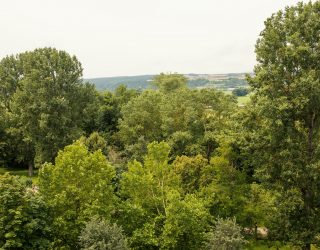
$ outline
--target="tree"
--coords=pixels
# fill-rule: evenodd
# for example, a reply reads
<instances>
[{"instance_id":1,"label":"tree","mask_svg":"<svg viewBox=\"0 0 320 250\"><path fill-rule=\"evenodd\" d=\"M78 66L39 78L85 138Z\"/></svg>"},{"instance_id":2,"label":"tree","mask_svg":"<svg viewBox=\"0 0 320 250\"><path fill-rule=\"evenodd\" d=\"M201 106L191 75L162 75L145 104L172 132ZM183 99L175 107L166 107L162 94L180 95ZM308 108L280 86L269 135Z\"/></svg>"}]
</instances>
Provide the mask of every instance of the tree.
<instances>
[{"instance_id":1,"label":"tree","mask_svg":"<svg viewBox=\"0 0 320 250\"><path fill-rule=\"evenodd\" d=\"M77 247L77 240L81 230L86 222L95 215L109 219L114 208L115 197L113 193L113 187L111 182L115 175L115 169L107 162L105 157L100 150L92 153L80 142L76 142L73 144L65 147L64 151L60 151L55 160L55 165L48 163L41 168L39 174L39 189L43 196L51 211L53 219L54 246L59 247L63 246L73 248Z\"/></svg>"},{"instance_id":2,"label":"tree","mask_svg":"<svg viewBox=\"0 0 320 250\"><path fill-rule=\"evenodd\" d=\"M127 89L127 87L123 85L119 85L113 93L109 92L104 92L100 94L102 99L99 107L98 122L98 130L109 134L109 136L118 131L118 123L121 117L122 118L121 114L121 110L123 106L129 102L133 98L138 96L138 90Z\"/></svg>"},{"instance_id":3,"label":"tree","mask_svg":"<svg viewBox=\"0 0 320 250\"><path fill-rule=\"evenodd\" d=\"M162 96L161 93L153 91L145 91L137 97L130 100L127 104L122 107L121 114L122 118L119 122L119 136L121 140L124 144L127 151L130 156L133 156L134 159L141 159L141 156L145 154L147 145L153 141L161 140L162 136L160 128L161 126L161 116L160 109Z\"/></svg>"},{"instance_id":4,"label":"tree","mask_svg":"<svg viewBox=\"0 0 320 250\"><path fill-rule=\"evenodd\" d=\"M128 171L123 174L121 181L121 189L120 194L124 201L122 204L118 220L129 237L130 246L136 249L199 249L203 241L204 232L208 229L210 217L205 201L192 194L184 196L181 188L179 177L174 171L173 167L169 162L170 146L164 142L154 142L148 145L148 152L144 159L143 163L135 161L129 164Z\"/></svg>"},{"instance_id":5,"label":"tree","mask_svg":"<svg viewBox=\"0 0 320 250\"><path fill-rule=\"evenodd\" d=\"M182 88L175 91L166 93L163 97L161 105L161 111L162 125L161 127L162 133L172 148L172 153L174 156L181 155L196 155L201 153L201 147L199 144L199 138L201 138L203 134L203 124L201 119L204 109L202 103L197 99L198 91Z\"/></svg>"},{"instance_id":6,"label":"tree","mask_svg":"<svg viewBox=\"0 0 320 250\"><path fill-rule=\"evenodd\" d=\"M233 90L232 89L232 94L238 97L241 96L245 96L249 93L249 89L247 88L241 87L243 88L237 88Z\"/></svg>"},{"instance_id":7,"label":"tree","mask_svg":"<svg viewBox=\"0 0 320 250\"><path fill-rule=\"evenodd\" d=\"M198 154L205 155L209 161L212 152L218 146L220 135L230 127L229 123L231 115L234 111L236 104L235 99L216 90L192 90L185 88L181 88L174 91L165 93L151 90L143 92L139 97L131 99L122 109L122 118L119 123L119 131L118 136L122 140L124 147L132 158L139 159L146 151L147 144L153 141L166 140L173 150L171 152L173 158L177 156L184 155L194 156Z\"/></svg>"},{"instance_id":8,"label":"tree","mask_svg":"<svg viewBox=\"0 0 320 250\"><path fill-rule=\"evenodd\" d=\"M245 195L250 191L247 183L246 182L246 175L235 167L230 160L232 152L229 145L223 145L216 150L214 156L210 159L210 164L205 166L201 169L200 188L202 197L209 203L210 211L213 216L225 218L231 217L235 217L243 222L242 217L244 217L244 209L247 200Z\"/></svg>"},{"instance_id":9,"label":"tree","mask_svg":"<svg viewBox=\"0 0 320 250\"><path fill-rule=\"evenodd\" d=\"M40 164L46 161L52 161L56 155L59 149L70 143L81 135L83 126L90 108L90 104L96 96L93 86L81 83L82 69L81 65L75 56L71 57L68 53L51 48L43 48L29 52L25 52L18 55L4 58L0 64L0 82L2 95L0 99L4 104L7 112L9 112L12 126L11 132L22 136L22 143L26 144L29 150L25 154L31 171L34 163Z\"/></svg>"},{"instance_id":10,"label":"tree","mask_svg":"<svg viewBox=\"0 0 320 250\"><path fill-rule=\"evenodd\" d=\"M48 208L41 196L36 189L28 184L29 182L18 176L12 176L8 174L0 175L0 249L48 249L50 246L51 237L50 230L50 218Z\"/></svg>"},{"instance_id":11,"label":"tree","mask_svg":"<svg viewBox=\"0 0 320 250\"><path fill-rule=\"evenodd\" d=\"M174 91L181 88L185 88L187 84L187 78L183 75L176 73L168 73L170 74L161 73L161 74L154 77L152 83L154 85L159 88L159 90L165 93Z\"/></svg>"},{"instance_id":12,"label":"tree","mask_svg":"<svg viewBox=\"0 0 320 250\"><path fill-rule=\"evenodd\" d=\"M238 250L243 249L243 246L246 242L242 234L241 233L241 227L236 224L236 220L234 219L226 219L224 220L220 218L218 218L215 224L214 230L208 234L208 238L207 245L205 249L212 250Z\"/></svg>"},{"instance_id":13,"label":"tree","mask_svg":"<svg viewBox=\"0 0 320 250\"><path fill-rule=\"evenodd\" d=\"M123 173L120 185L120 191L121 197L125 200L120 218L125 218L125 220L120 220L123 227L130 237L129 240L131 246L138 249L157 249L161 242L160 238L162 233L165 216L170 196L179 194L178 178L173 174L172 169L168 162L169 158L170 148L168 144L164 142L154 142L148 145L148 152L144 159L143 164L135 160L129 164L127 172Z\"/></svg>"},{"instance_id":14,"label":"tree","mask_svg":"<svg viewBox=\"0 0 320 250\"><path fill-rule=\"evenodd\" d=\"M201 177L202 172L207 165L208 165L208 161L202 156L198 155L194 157L182 156L177 157L173 163L173 167L174 171L180 178L183 189L184 192L192 194L199 190Z\"/></svg>"},{"instance_id":15,"label":"tree","mask_svg":"<svg viewBox=\"0 0 320 250\"><path fill-rule=\"evenodd\" d=\"M133 203L143 207L147 210L155 211L159 214L163 214L167 206L167 196L172 192L179 187L177 176L173 174L172 167L168 164L170 148L168 144L164 142L157 143L156 141L148 145L148 152L144 159L144 164L141 163L135 160L129 164L127 172L122 175L121 185L122 189L121 191L123 196L126 197Z\"/></svg>"},{"instance_id":16,"label":"tree","mask_svg":"<svg viewBox=\"0 0 320 250\"><path fill-rule=\"evenodd\" d=\"M163 230L161 245L161 249L202 249L205 239L205 232L209 229L209 225L211 217L207 208L204 200L200 199L194 195L187 194L184 199L173 197L168 206L166 213L166 218Z\"/></svg>"},{"instance_id":17,"label":"tree","mask_svg":"<svg viewBox=\"0 0 320 250\"><path fill-rule=\"evenodd\" d=\"M79 237L80 245L81 249L86 250L128 250L127 241L125 237L121 228L116 224L112 224L107 221L103 219L99 219L95 217L88 222L86 224Z\"/></svg>"},{"instance_id":18,"label":"tree","mask_svg":"<svg viewBox=\"0 0 320 250\"><path fill-rule=\"evenodd\" d=\"M279 230L279 237L298 245L302 245L304 249L310 249L312 243L316 243L316 236L320 230L320 202L317 197L320 190L319 180L320 172L320 145L319 141L320 131L320 73L319 32L320 26L319 22L320 16L319 12L320 1L306 3L301 3L274 14L265 21L265 27L256 45L257 63L254 70L255 76L249 79L254 95L254 107L258 115L258 129L253 137L255 141L255 157L256 175L265 183L270 185L281 193L277 200L279 206L286 209L281 209L281 220L278 227L287 230Z\"/></svg>"},{"instance_id":19,"label":"tree","mask_svg":"<svg viewBox=\"0 0 320 250\"><path fill-rule=\"evenodd\" d=\"M89 151L93 153L94 152L100 150L105 155L107 155L107 144L104 138L97 132L94 132L87 137L82 136L79 140L80 142L86 146Z\"/></svg>"}]
</instances>

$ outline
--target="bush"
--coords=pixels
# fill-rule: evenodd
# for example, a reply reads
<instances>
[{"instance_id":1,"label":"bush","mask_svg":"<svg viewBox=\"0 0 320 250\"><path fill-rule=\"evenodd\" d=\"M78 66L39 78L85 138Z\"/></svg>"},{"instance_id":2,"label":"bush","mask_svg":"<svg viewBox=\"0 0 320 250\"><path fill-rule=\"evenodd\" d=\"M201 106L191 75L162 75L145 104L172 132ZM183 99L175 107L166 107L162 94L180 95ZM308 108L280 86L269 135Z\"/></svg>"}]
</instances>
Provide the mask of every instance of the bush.
<instances>
[{"instance_id":1,"label":"bush","mask_svg":"<svg viewBox=\"0 0 320 250\"><path fill-rule=\"evenodd\" d=\"M249 89L247 88L237 88L233 90L232 93L233 95L238 96L245 96L249 93Z\"/></svg>"},{"instance_id":2,"label":"bush","mask_svg":"<svg viewBox=\"0 0 320 250\"><path fill-rule=\"evenodd\" d=\"M7 173L0 176L0 249L17 249L15 250L24 249L49 249L51 239L50 230L51 232L50 226L51 222L47 205L44 202L41 196L36 189L31 189L29 179L17 176L12 176Z\"/></svg>"},{"instance_id":3,"label":"bush","mask_svg":"<svg viewBox=\"0 0 320 250\"><path fill-rule=\"evenodd\" d=\"M243 246L246 242L242 234L241 233L241 228L240 226L236 224L236 220L234 219L223 219L219 218L216 222L214 231L208 233L208 237L205 250L206 249L211 250L239 250L243 248Z\"/></svg>"},{"instance_id":4,"label":"bush","mask_svg":"<svg viewBox=\"0 0 320 250\"><path fill-rule=\"evenodd\" d=\"M96 217L89 221L86 225L79 237L80 245L81 249L86 250L125 250L129 249L127 243L125 236L123 234L122 228L115 224L111 224L105 220L101 220Z\"/></svg>"}]
</instances>

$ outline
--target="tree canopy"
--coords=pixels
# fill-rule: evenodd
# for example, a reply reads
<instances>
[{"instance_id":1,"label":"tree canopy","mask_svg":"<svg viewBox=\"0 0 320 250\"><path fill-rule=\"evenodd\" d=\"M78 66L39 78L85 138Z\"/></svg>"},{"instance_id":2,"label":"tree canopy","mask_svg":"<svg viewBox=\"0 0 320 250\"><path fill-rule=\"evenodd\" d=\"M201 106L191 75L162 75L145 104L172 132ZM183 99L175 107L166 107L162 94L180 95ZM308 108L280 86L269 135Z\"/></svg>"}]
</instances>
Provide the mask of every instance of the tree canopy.
<instances>
[{"instance_id":1,"label":"tree canopy","mask_svg":"<svg viewBox=\"0 0 320 250\"><path fill-rule=\"evenodd\" d=\"M22 152L24 158L31 166L35 163L42 163L53 160L59 149L69 144L81 135L83 126L89 105L95 97L93 85L83 84L80 78L82 75L82 68L80 63L75 56L70 56L68 53L51 48L43 48L4 58L0 63L0 77L1 95L0 99L1 105L9 115L7 116L11 121L8 133L20 135L21 139L20 144L24 144L25 152Z\"/></svg>"},{"instance_id":2,"label":"tree canopy","mask_svg":"<svg viewBox=\"0 0 320 250\"><path fill-rule=\"evenodd\" d=\"M257 63L254 70L255 76L249 79L254 95L254 107L259 114L258 133L255 149L256 155L257 177L271 185L282 194L278 197L279 207L279 221L281 225L277 234L279 238L289 240L297 244L303 245L305 249L310 249L310 245L315 242L320 228L319 219L319 208L320 204L317 195L320 189L319 182L319 163L320 157L319 153L320 117L320 97L319 34L319 16L320 1L306 3L301 3L278 12L266 20L264 29L256 45Z\"/></svg>"}]
</instances>

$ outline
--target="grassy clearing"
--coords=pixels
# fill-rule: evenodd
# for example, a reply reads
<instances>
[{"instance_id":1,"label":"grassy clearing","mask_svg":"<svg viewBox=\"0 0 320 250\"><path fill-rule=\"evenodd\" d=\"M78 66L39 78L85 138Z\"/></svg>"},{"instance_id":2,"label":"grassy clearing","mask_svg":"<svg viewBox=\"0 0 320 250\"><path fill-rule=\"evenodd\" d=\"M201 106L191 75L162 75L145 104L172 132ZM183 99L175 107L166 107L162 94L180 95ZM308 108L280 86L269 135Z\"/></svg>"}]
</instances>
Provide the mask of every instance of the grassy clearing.
<instances>
[{"instance_id":1,"label":"grassy clearing","mask_svg":"<svg viewBox=\"0 0 320 250\"><path fill-rule=\"evenodd\" d=\"M238 104L239 105L244 105L248 103L250 99L250 96L248 95L244 96L241 96L237 98Z\"/></svg>"},{"instance_id":2,"label":"grassy clearing","mask_svg":"<svg viewBox=\"0 0 320 250\"><path fill-rule=\"evenodd\" d=\"M249 94L245 96L241 96L237 97L237 101L239 106L243 106L249 102L250 100L250 94ZM225 94L232 95L232 91L228 90L223 91Z\"/></svg>"},{"instance_id":3,"label":"grassy clearing","mask_svg":"<svg viewBox=\"0 0 320 250\"><path fill-rule=\"evenodd\" d=\"M26 169L20 169L10 168L0 167L0 175L4 174L8 172L12 175L22 176L26 177L30 177L28 175L28 170ZM31 177L33 183L36 184L37 182L37 180L38 170L34 170L34 176Z\"/></svg>"}]
</instances>

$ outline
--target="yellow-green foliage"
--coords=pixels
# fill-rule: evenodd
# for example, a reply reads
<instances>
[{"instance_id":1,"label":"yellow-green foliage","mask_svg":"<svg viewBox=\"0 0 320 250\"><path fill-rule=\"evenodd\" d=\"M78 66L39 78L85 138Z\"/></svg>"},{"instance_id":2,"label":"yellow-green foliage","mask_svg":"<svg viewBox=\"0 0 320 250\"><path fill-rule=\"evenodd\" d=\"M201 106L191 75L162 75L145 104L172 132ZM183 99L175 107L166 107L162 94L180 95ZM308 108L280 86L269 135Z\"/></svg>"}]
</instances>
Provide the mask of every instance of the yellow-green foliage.
<instances>
[{"instance_id":1,"label":"yellow-green foliage","mask_svg":"<svg viewBox=\"0 0 320 250\"><path fill-rule=\"evenodd\" d=\"M55 160L55 164L47 163L39 170L39 188L49 206L52 210L54 217L53 227L56 235L55 245L66 245L74 247L77 245L77 238L82 227L87 220L95 215L103 216L109 218L113 209L114 199L113 188L111 182L115 175L115 170L106 160L105 156L100 151L90 152L84 145L78 142L66 147L59 153Z\"/></svg>"}]
</instances>

